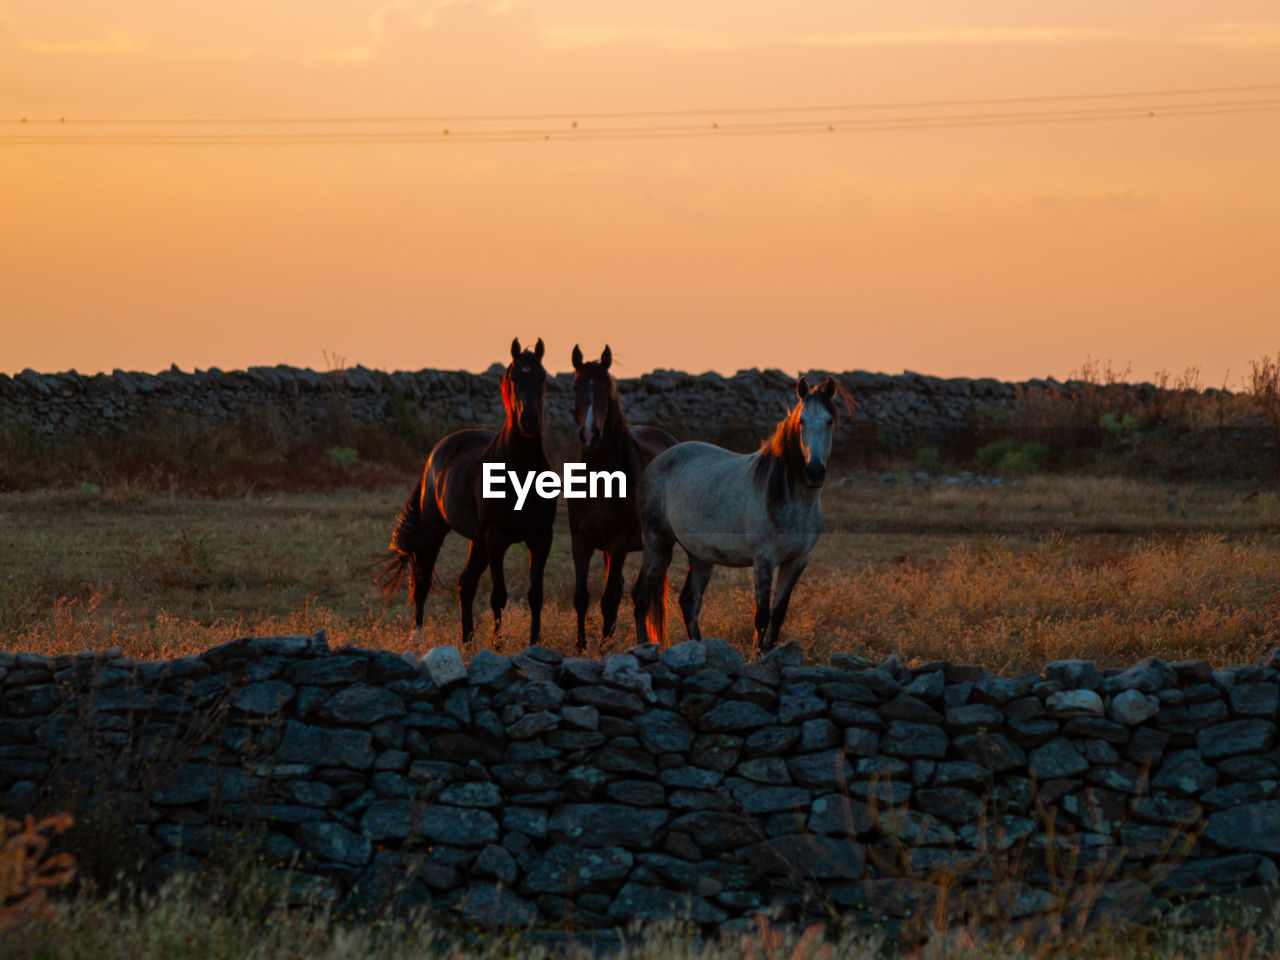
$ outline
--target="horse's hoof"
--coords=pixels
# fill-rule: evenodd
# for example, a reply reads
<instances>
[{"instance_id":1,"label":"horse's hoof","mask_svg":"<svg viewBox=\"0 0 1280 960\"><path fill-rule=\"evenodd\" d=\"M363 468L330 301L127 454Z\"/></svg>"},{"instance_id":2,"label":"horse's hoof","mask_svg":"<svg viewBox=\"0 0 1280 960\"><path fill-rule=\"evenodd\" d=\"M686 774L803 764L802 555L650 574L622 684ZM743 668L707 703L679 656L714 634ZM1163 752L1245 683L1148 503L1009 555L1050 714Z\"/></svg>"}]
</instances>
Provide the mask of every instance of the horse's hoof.
<instances>
[{"instance_id":1,"label":"horse's hoof","mask_svg":"<svg viewBox=\"0 0 1280 960\"><path fill-rule=\"evenodd\" d=\"M421 642L422 638L422 627L416 627L411 630L407 641L411 644L417 644Z\"/></svg>"}]
</instances>

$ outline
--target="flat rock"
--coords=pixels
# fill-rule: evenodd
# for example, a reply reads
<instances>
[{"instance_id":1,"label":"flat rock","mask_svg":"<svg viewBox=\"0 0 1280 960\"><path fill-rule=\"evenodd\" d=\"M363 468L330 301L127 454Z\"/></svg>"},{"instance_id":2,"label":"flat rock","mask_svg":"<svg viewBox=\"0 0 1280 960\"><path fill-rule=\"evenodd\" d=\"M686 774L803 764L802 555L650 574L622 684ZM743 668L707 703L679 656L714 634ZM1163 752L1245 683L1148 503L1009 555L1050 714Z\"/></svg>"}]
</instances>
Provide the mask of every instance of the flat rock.
<instances>
[{"instance_id":1,"label":"flat rock","mask_svg":"<svg viewBox=\"0 0 1280 960\"><path fill-rule=\"evenodd\" d=\"M1246 753L1264 753L1276 744L1277 725L1269 720L1249 719L1229 722L1201 728L1196 735L1197 745L1204 760L1211 760Z\"/></svg>"},{"instance_id":2,"label":"flat rock","mask_svg":"<svg viewBox=\"0 0 1280 960\"><path fill-rule=\"evenodd\" d=\"M371 726L384 720L402 717L407 713L403 699L387 689L363 683L356 683L336 693L318 707L316 714L319 718L340 725Z\"/></svg>"},{"instance_id":3,"label":"flat rock","mask_svg":"<svg viewBox=\"0 0 1280 960\"><path fill-rule=\"evenodd\" d=\"M473 658L468 668L468 679L471 684L478 686L499 687L514 677L514 669L508 657L497 654L486 648L482 648Z\"/></svg>"},{"instance_id":4,"label":"flat rock","mask_svg":"<svg viewBox=\"0 0 1280 960\"><path fill-rule=\"evenodd\" d=\"M442 688L446 688L466 680L468 674L459 650L453 646L441 646L430 649L422 658L422 662L433 683Z\"/></svg>"},{"instance_id":5,"label":"flat rock","mask_svg":"<svg viewBox=\"0 0 1280 960\"><path fill-rule=\"evenodd\" d=\"M1074 659L1051 662L1043 669L1046 680L1055 681L1061 684L1064 692L1082 690L1097 691L1102 685L1102 677L1093 661Z\"/></svg>"},{"instance_id":6,"label":"flat rock","mask_svg":"<svg viewBox=\"0 0 1280 960\"><path fill-rule=\"evenodd\" d=\"M359 866L367 864L372 856L372 844L368 837L354 832L339 824L330 822L304 822L297 827L298 843L303 851L313 854L317 859Z\"/></svg>"},{"instance_id":7,"label":"flat rock","mask_svg":"<svg viewBox=\"0 0 1280 960\"><path fill-rule=\"evenodd\" d=\"M662 652L661 657L662 662L679 674L683 675L692 674L704 666L707 661L707 652L703 642L690 640L673 646Z\"/></svg>"},{"instance_id":8,"label":"flat rock","mask_svg":"<svg viewBox=\"0 0 1280 960\"><path fill-rule=\"evenodd\" d=\"M529 891L567 896L599 889L603 886L625 879L633 867L635 857L623 847L607 847L588 849L573 845L553 844L541 855L525 877L524 885Z\"/></svg>"},{"instance_id":9,"label":"flat rock","mask_svg":"<svg viewBox=\"0 0 1280 960\"><path fill-rule=\"evenodd\" d=\"M695 738L695 733L681 715L669 710L654 709L636 717L637 736L644 747L655 753L683 753L690 748Z\"/></svg>"},{"instance_id":10,"label":"flat rock","mask_svg":"<svg viewBox=\"0 0 1280 960\"><path fill-rule=\"evenodd\" d=\"M1114 696L1108 710L1109 719L1127 726L1135 726L1155 716L1160 711L1160 702L1157 697L1134 688L1130 688Z\"/></svg>"},{"instance_id":11,"label":"flat rock","mask_svg":"<svg viewBox=\"0 0 1280 960\"><path fill-rule=\"evenodd\" d=\"M555 810L548 820L548 835L554 842L584 847L606 847L620 845L632 849L652 849L658 846L668 818L667 810L647 808L641 809L620 804L602 803L568 803Z\"/></svg>"},{"instance_id":12,"label":"flat rock","mask_svg":"<svg viewBox=\"0 0 1280 960\"><path fill-rule=\"evenodd\" d=\"M725 701L702 716L699 723L700 730L711 733L752 730L774 724L775 720L773 714L754 703L743 701Z\"/></svg>"},{"instance_id":13,"label":"flat rock","mask_svg":"<svg viewBox=\"0 0 1280 960\"><path fill-rule=\"evenodd\" d=\"M1218 811L1210 815L1203 835L1222 849L1280 854L1280 829L1276 829L1280 821L1280 800L1267 800Z\"/></svg>"},{"instance_id":14,"label":"flat rock","mask_svg":"<svg viewBox=\"0 0 1280 960\"><path fill-rule=\"evenodd\" d=\"M259 716L270 716L276 714L295 698L296 690L292 685L281 681L264 681L250 684L238 690L232 695L231 704L234 709L243 713Z\"/></svg>"},{"instance_id":15,"label":"flat rock","mask_svg":"<svg viewBox=\"0 0 1280 960\"><path fill-rule=\"evenodd\" d=\"M463 890L451 895L446 902L461 916L485 928L526 927L537 921L539 917L538 911L531 905L511 890L501 885L487 882L472 882Z\"/></svg>"},{"instance_id":16,"label":"flat rock","mask_svg":"<svg viewBox=\"0 0 1280 960\"><path fill-rule=\"evenodd\" d=\"M1077 688L1063 690L1049 695L1045 702L1051 714L1057 718L1092 717L1102 717L1105 711L1102 697L1092 688ZM1082 662L1092 664L1088 661L1066 661L1071 663Z\"/></svg>"}]
</instances>

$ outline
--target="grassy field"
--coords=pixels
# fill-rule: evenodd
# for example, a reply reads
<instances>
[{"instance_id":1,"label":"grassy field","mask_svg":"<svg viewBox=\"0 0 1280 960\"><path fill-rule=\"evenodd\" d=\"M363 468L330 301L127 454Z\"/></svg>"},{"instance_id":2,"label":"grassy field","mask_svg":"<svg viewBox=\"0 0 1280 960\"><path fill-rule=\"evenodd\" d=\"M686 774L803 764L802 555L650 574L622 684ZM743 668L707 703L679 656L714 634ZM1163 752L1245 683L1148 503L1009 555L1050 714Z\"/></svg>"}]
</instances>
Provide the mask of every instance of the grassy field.
<instances>
[{"instance_id":1,"label":"grassy field","mask_svg":"<svg viewBox=\"0 0 1280 960\"><path fill-rule=\"evenodd\" d=\"M763 924L752 930L703 939L676 922L650 922L619 940L594 941L590 933L519 931L496 934L440 927L429 915L399 920L388 918L352 925L339 924L323 913L281 907L271 887L252 880L186 875L135 901L87 894L48 903L33 916L22 917L22 928L0 926L0 956L6 960L74 960L85 957L118 960L277 960L281 958L399 960L428 956L453 960L582 960L607 955L624 960L870 960L887 956L911 960L960 960L976 956L996 960L1261 960L1280 956L1280 926L1273 917L1240 927L1230 916L1216 923L1105 924L1059 927L1050 920L1002 930L967 925L941 930L923 920L890 936L878 931L853 930L829 939L820 927L779 929Z\"/></svg>"},{"instance_id":2,"label":"grassy field","mask_svg":"<svg viewBox=\"0 0 1280 960\"><path fill-rule=\"evenodd\" d=\"M818 660L836 651L979 663L998 671L1035 669L1056 658L1084 657L1119 666L1153 653L1168 660L1201 655L1218 664L1251 662L1280 641L1280 496L1228 484L1175 487L1151 481L1046 474L998 486L885 482L877 475L832 476L824 496L828 527L793 600L783 638L797 640ZM393 486L193 499L138 486L49 489L0 495L0 649L56 653L120 645L129 656L152 658L189 654L244 635L328 631L331 643L404 650L411 620L404 592L388 603L374 586L370 568L381 556L412 476ZM85 887L48 901L41 917L0 911L0 959L53 960L76 957L397 958L428 954L464 960L591 955L535 935L494 936L443 929L429 918L340 925L327 916L286 909L272 892L235 871L215 870L134 899ZM702 957L711 960L823 960L887 956L918 958L1251 958L1280 957L1280 931L1273 916L1240 926L1128 925L1049 932L1008 927L913 931L909 945L873 932L829 942L817 934L763 930L704 943L673 927L654 925L616 955L632 959ZM702 619L704 631L750 652L752 596L748 571L717 570ZM566 515L562 510L548 573L543 641L564 652L573 648L572 573ZM414 649L457 642L458 616L452 585L463 563L466 542L454 536L446 543L423 637ZM506 561L513 606L494 648L512 653L527 636L525 551L516 546ZM628 647L635 637L626 607L609 650ZM486 577L476 603L482 643L489 644ZM684 637L674 602L669 617L673 641ZM591 586L598 593L602 574L597 562Z\"/></svg>"},{"instance_id":3,"label":"grassy field","mask_svg":"<svg viewBox=\"0 0 1280 960\"><path fill-rule=\"evenodd\" d=\"M1226 484L1177 487L1153 481L1046 475L1003 486L892 483L860 474L830 478L823 497L828 527L793 598L783 637L800 642L817 659L837 651L978 663L994 670L1030 670L1056 658L1085 657L1116 666L1152 653L1166 659L1200 656L1219 663L1252 661L1280 640L1280 497ZM253 494L226 499L192 499L130 486L98 492L74 488L0 494L0 649L54 653L119 645L132 657L166 657L192 653L240 635L328 630L331 642L405 650L411 619L404 591L389 603L377 592L368 569L381 555L412 478L399 485L318 493ZM749 571L718 568L703 613L703 631L750 651L752 596ZM567 653L573 648L572 572L566 514L561 510L547 577L544 642ZM480 641L506 653L521 648L527 636L527 553L518 545L506 557L512 600L500 638L489 637L488 578L482 580L476 606ZM451 535L443 550L419 650L459 640L454 585L465 555L465 541ZM669 616L670 639L684 639L675 597L684 574L677 551ZM619 627L606 649L623 649L635 641L625 600ZM598 594L603 576L597 559L591 589ZM598 635L598 613L593 607L590 624ZM628 586L639 561L628 561Z\"/></svg>"}]
</instances>

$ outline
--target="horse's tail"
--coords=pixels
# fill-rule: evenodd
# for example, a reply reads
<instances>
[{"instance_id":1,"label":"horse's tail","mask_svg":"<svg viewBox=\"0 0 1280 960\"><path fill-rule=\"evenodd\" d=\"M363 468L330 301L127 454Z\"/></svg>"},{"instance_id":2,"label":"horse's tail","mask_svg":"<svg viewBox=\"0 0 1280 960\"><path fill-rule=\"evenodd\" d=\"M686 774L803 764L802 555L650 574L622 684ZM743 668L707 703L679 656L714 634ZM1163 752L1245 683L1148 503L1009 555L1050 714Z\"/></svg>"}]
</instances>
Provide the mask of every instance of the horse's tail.
<instances>
[{"instance_id":1,"label":"horse's tail","mask_svg":"<svg viewBox=\"0 0 1280 960\"><path fill-rule=\"evenodd\" d=\"M430 528L423 515L421 506L422 500L423 480L420 479L403 507L397 515L397 521L388 546L388 555L376 568L374 578L384 594L390 596L399 588L407 568L411 592L415 586L415 571L410 561L416 551L428 544Z\"/></svg>"},{"instance_id":2,"label":"horse's tail","mask_svg":"<svg viewBox=\"0 0 1280 960\"><path fill-rule=\"evenodd\" d=\"M664 650L667 646L666 627L666 612L669 581L669 571L663 570L661 589L651 598L646 617L646 631L648 640L653 643L659 644Z\"/></svg>"}]
</instances>

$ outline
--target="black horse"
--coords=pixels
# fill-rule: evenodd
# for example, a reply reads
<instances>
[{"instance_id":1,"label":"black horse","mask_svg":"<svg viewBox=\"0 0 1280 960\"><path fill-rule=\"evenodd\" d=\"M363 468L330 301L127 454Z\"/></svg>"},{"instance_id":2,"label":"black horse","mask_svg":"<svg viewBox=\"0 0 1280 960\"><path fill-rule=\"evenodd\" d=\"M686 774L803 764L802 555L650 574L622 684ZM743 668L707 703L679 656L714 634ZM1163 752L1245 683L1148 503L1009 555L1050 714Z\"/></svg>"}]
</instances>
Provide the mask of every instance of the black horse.
<instances>
[{"instance_id":1,"label":"black horse","mask_svg":"<svg viewBox=\"0 0 1280 960\"><path fill-rule=\"evenodd\" d=\"M588 571L595 550L604 553L606 580L600 603L603 640L612 635L623 590L623 569L626 553L642 549L640 517L637 506L637 490L642 471L657 454L676 443L676 439L664 430L648 426L630 427L621 407L615 380L609 372L612 357L609 346L605 346L599 361L585 362L579 346L575 345L572 355L575 377L573 382L574 414L588 475L598 471L620 471L626 476L626 498L567 499L575 575L574 603L577 615L577 645L580 652L586 647L585 616L589 604Z\"/></svg>"},{"instance_id":2,"label":"black horse","mask_svg":"<svg viewBox=\"0 0 1280 960\"><path fill-rule=\"evenodd\" d=\"M420 636L424 606L441 544L451 528L471 541L467 560L458 582L463 644L474 636L472 604L481 574L488 565L492 582L491 603L494 619L494 636L498 634L507 597L502 558L512 542L526 542L530 553L530 644L538 644L545 564L550 551L557 499L540 497L532 487L519 511L509 482L502 489L507 497L483 498L483 464L500 463L503 477L511 470L522 476L551 469L543 443L543 421L547 375L542 365L544 345L540 338L533 350L522 351L517 338L511 344L511 361L501 383L506 422L498 432L467 428L448 435L434 446L421 478L398 517L389 546L391 556L381 568L379 580L388 595L397 588L408 566L415 610L413 638Z\"/></svg>"}]
</instances>

